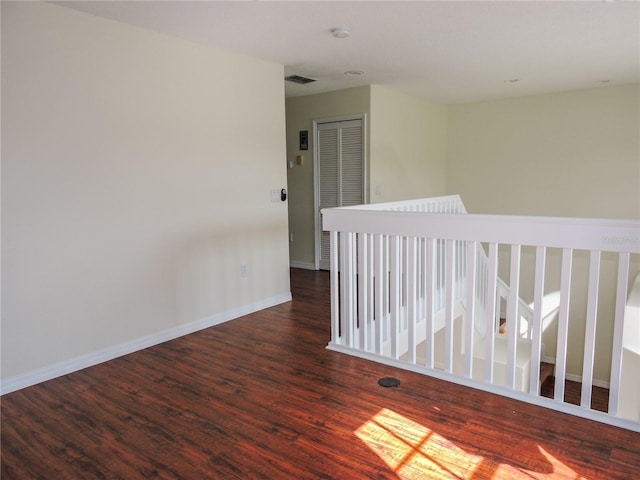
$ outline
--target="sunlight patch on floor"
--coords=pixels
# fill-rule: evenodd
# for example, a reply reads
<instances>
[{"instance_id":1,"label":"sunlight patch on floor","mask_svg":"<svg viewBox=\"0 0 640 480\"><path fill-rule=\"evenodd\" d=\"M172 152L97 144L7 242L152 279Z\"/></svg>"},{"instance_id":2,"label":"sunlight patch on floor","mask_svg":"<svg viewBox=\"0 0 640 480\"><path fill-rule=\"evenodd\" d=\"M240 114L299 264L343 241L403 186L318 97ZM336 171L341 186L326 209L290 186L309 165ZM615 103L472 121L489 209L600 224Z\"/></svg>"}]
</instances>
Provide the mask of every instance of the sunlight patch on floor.
<instances>
[{"instance_id":1,"label":"sunlight patch on floor","mask_svg":"<svg viewBox=\"0 0 640 480\"><path fill-rule=\"evenodd\" d=\"M497 479L539 479L555 479L587 480L565 465L539 446L536 453L544 456L552 468L549 472L538 472L521 469L508 464L490 461L481 456L467 452L436 432L389 409L382 409L353 433L381 458L400 479L459 479L469 480L485 478Z\"/></svg>"},{"instance_id":2,"label":"sunlight patch on floor","mask_svg":"<svg viewBox=\"0 0 640 480\"><path fill-rule=\"evenodd\" d=\"M471 455L460 449L454 444L430 429L388 409L383 409L358 429L355 434L372 450L401 478L430 478L428 477L448 479L470 478L477 465L482 461L482 457Z\"/></svg>"}]
</instances>

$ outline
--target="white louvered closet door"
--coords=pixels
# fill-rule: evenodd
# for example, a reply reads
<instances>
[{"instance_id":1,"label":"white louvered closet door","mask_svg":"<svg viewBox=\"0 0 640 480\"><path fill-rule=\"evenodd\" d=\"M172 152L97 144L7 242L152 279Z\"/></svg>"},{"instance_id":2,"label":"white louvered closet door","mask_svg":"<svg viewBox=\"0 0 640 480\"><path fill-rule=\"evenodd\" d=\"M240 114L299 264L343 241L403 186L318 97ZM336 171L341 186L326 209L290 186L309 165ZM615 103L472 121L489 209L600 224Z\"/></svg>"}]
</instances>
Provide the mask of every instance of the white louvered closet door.
<instances>
[{"instance_id":1,"label":"white louvered closet door","mask_svg":"<svg viewBox=\"0 0 640 480\"><path fill-rule=\"evenodd\" d=\"M364 203L364 146L363 123L361 119L319 124L317 128L318 140L319 190L319 210L325 208L358 205ZM322 231L319 238L320 248L320 260L319 265L321 269L329 269L330 253L329 236L328 232Z\"/></svg>"}]
</instances>

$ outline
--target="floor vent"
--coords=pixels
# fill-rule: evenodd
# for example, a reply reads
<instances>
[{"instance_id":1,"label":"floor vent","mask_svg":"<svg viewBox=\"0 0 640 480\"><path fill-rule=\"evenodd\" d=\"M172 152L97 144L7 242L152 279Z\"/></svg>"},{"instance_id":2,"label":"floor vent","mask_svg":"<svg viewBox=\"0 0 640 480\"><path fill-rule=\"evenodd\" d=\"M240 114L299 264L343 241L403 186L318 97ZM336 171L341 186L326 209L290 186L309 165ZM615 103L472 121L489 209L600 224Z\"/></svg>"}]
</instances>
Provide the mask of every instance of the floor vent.
<instances>
[{"instance_id":1,"label":"floor vent","mask_svg":"<svg viewBox=\"0 0 640 480\"><path fill-rule=\"evenodd\" d=\"M378 384L383 387L387 388L392 387L398 387L400 384L400 380L396 378L392 377L383 377L378 380Z\"/></svg>"}]
</instances>

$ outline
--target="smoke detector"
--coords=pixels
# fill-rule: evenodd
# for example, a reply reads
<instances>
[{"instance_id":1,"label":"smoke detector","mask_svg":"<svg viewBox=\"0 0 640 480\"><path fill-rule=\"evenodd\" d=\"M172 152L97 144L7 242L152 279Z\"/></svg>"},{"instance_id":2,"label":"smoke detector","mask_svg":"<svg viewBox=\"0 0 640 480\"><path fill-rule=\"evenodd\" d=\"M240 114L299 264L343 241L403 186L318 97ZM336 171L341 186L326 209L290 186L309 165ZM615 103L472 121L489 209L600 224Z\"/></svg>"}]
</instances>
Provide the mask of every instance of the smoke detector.
<instances>
[{"instance_id":1,"label":"smoke detector","mask_svg":"<svg viewBox=\"0 0 640 480\"><path fill-rule=\"evenodd\" d=\"M347 27L336 27L331 30L332 36L335 38L345 38L349 37L350 33L350 29Z\"/></svg>"}]
</instances>

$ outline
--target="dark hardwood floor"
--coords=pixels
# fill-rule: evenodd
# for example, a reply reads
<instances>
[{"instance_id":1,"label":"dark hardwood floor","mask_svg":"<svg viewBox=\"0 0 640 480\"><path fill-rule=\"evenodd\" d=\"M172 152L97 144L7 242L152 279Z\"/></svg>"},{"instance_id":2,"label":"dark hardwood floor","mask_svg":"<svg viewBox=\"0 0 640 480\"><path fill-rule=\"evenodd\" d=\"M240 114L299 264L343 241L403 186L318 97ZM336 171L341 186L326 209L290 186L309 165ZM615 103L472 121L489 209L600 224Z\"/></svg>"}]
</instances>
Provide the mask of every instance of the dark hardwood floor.
<instances>
[{"instance_id":1,"label":"dark hardwood floor","mask_svg":"<svg viewBox=\"0 0 640 480\"><path fill-rule=\"evenodd\" d=\"M40 479L395 479L399 478L474 479L640 479L640 434L604 425L326 350L329 333L328 273L292 269L293 301L2 397L1 480ZM395 376L402 381L398 388L382 388L376 383L381 376Z\"/></svg>"},{"instance_id":2,"label":"dark hardwood floor","mask_svg":"<svg viewBox=\"0 0 640 480\"><path fill-rule=\"evenodd\" d=\"M603 412L608 412L609 393L609 389L595 386L592 386L591 405L591 409ZM580 406L582 393L582 384L574 381L565 380L564 402ZM555 377L551 376L543 384L540 392L542 396L549 398L554 398L555 384Z\"/></svg>"}]
</instances>

